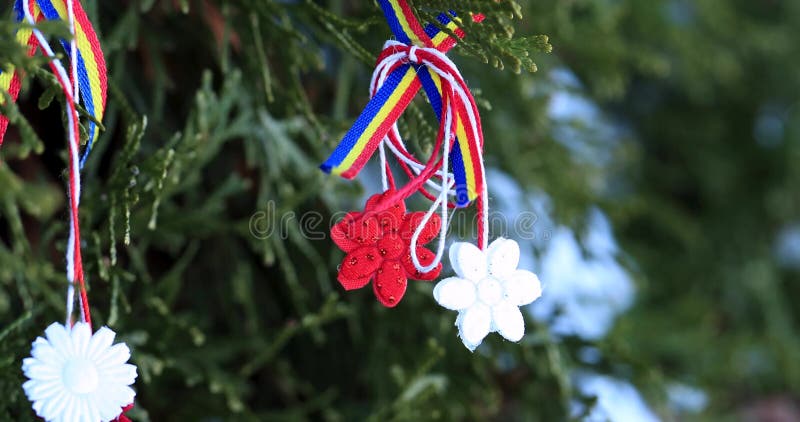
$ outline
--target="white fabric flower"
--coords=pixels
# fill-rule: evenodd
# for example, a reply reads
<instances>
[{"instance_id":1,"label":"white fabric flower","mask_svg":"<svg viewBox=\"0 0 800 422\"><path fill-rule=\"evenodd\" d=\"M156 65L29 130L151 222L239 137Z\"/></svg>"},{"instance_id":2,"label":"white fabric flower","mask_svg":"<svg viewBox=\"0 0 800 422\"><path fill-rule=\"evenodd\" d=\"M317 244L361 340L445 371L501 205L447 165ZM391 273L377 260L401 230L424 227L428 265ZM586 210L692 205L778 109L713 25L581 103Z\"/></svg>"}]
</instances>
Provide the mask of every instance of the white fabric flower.
<instances>
[{"instance_id":1,"label":"white fabric flower","mask_svg":"<svg viewBox=\"0 0 800 422\"><path fill-rule=\"evenodd\" d=\"M455 325L459 328L459 335L467 349L474 350L490 332L497 332L510 341L517 342L524 336L524 319L518 307L532 302L542 295L541 284L536 275L529 271L517 269L520 256L519 246L515 240L499 238L490 244L486 251L482 251L472 244L460 242L452 245L450 249L451 264L458 277L447 278L438 283L434 290L434 298L441 306L459 312Z\"/></svg>"},{"instance_id":2,"label":"white fabric flower","mask_svg":"<svg viewBox=\"0 0 800 422\"><path fill-rule=\"evenodd\" d=\"M22 369L29 380L23 384L23 388L37 415L47 421L70 422L86 422L111 421L120 415L123 406L133 403L135 393L131 386L137 376L136 367L126 363L130 357L130 349L123 343L112 345L116 333L106 327L100 328L94 335L86 323L77 323L71 328L54 322L45 331L46 338L39 337L32 343L32 357L24 359Z\"/></svg>"}]
</instances>

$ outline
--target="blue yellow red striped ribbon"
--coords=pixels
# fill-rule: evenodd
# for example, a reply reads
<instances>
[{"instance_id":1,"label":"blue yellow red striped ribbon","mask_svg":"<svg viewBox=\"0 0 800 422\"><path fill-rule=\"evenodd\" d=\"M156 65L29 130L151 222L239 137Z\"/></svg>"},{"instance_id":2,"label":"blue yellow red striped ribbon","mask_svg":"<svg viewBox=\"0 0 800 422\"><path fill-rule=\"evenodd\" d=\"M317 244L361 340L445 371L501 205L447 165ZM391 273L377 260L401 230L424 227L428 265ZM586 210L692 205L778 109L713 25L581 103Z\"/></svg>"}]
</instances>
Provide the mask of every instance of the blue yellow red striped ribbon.
<instances>
[{"instance_id":1,"label":"blue yellow red striped ribbon","mask_svg":"<svg viewBox=\"0 0 800 422\"><path fill-rule=\"evenodd\" d=\"M359 117L332 154L321 167L324 171L352 179L361 169L419 90L420 86L424 88L437 115L441 120L442 106L440 77L422 65L405 65L397 68L390 74L385 83L375 94ZM478 148L483 146L464 127L465 116L458 116L456 133L458 140L451 154L452 166L456 184L456 205L462 207L467 205L480 194L483 177ZM406 2L397 0L379 0L380 5L396 39L404 44L422 46L447 52L457 41L431 23L424 30L419 24ZM461 37L465 34L444 12L439 17L439 22Z\"/></svg>"},{"instance_id":2,"label":"blue yellow red striped ribbon","mask_svg":"<svg viewBox=\"0 0 800 422\"><path fill-rule=\"evenodd\" d=\"M105 60L95 31L79 1L74 0L73 7L77 60L77 73L80 98L76 98L83 106L86 111L97 121L101 121L105 113L107 90L107 72ZM65 0L35 0L34 13L48 20L61 20L68 21L67 12L67 5ZM7 73L0 74L0 88L6 89L15 98L18 92L19 76L11 70ZM93 121L89 121L87 125L88 131L88 141L81 160L81 166L85 162L99 134L99 129ZM19 30L17 39L20 43L27 44L32 37L30 30ZM23 0L15 0L16 17L19 22L23 19ZM70 55L69 41L62 38L61 42L68 56ZM0 143L4 134L4 130L0 130ZM3 129L1 120L0 129Z\"/></svg>"},{"instance_id":3,"label":"blue yellow red striped ribbon","mask_svg":"<svg viewBox=\"0 0 800 422\"><path fill-rule=\"evenodd\" d=\"M82 103L87 112L98 121L102 121L106 106L107 72L104 56L94 29L79 1L74 1L73 10L74 14L75 34L77 46L77 66L78 84L81 95L76 101ZM46 19L68 21L66 0L36 0ZM93 144L100 131L94 122L88 121L88 142L80 163L83 164L91 151ZM60 40L68 56L70 55L69 40Z\"/></svg>"}]
</instances>

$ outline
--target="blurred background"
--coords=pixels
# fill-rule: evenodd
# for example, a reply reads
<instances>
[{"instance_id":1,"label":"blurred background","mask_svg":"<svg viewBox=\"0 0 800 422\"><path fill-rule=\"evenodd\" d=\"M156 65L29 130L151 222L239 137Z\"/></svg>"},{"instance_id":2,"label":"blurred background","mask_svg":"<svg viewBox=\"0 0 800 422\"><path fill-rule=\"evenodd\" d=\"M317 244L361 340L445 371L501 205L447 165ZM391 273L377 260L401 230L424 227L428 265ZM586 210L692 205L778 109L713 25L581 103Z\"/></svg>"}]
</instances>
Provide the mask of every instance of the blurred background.
<instances>
[{"instance_id":1,"label":"blurred background","mask_svg":"<svg viewBox=\"0 0 800 422\"><path fill-rule=\"evenodd\" d=\"M622 0L412 1L420 19L427 20L443 9L485 12L487 23L467 26L467 39L451 53L478 99L484 124L492 211L500 217L491 235L517 238L523 250L522 266L535 271L545 285L544 296L527 308L527 336L516 345L493 334L472 354L457 339L453 315L432 301L432 284L412 282L401 305L391 310L378 305L369 289L344 293L334 276L342 255L323 229L345 211L356 210L378 188L374 165L354 182L323 175L317 168L365 105L373 62L389 32L377 5L370 1L186 0L82 1L99 33L109 66L109 107L104 132L86 165L82 221L93 315L130 345L139 371L136 408L128 414L136 421L361 420L679 421L688 420L800 421L800 314L792 304L800 295L800 157L800 2L793 0ZM0 155L0 420L35 420L22 390L21 359L29 354L31 341L52 321L62 319L65 284L62 258L67 235L64 186L65 146L59 101L43 101L54 82L14 48L10 4L3 5L0 58L29 70L19 105L3 105L4 114L16 114ZM421 158L429 155L437 124L421 95L401 120L401 129ZM473 238L469 209L451 230L450 240ZM410 208L426 209L425 201L415 197Z\"/></svg>"}]
</instances>

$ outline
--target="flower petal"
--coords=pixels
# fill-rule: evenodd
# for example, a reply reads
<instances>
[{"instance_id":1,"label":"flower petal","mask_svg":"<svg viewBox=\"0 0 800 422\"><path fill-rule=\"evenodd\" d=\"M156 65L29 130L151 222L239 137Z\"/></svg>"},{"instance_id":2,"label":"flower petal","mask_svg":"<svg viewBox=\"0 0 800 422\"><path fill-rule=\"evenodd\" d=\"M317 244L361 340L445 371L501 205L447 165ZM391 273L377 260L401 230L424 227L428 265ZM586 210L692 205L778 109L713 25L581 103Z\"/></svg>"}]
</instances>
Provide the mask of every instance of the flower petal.
<instances>
[{"instance_id":1,"label":"flower petal","mask_svg":"<svg viewBox=\"0 0 800 422\"><path fill-rule=\"evenodd\" d=\"M352 212L346 215L342 220L331 228L331 239L345 252L350 252L356 249L360 246L353 238L354 233L351 227L360 216L360 213Z\"/></svg>"},{"instance_id":2,"label":"flower petal","mask_svg":"<svg viewBox=\"0 0 800 422\"><path fill-rule=\"evenodd\" d=\"M492 308L492 320L493 328L509 341L516 342L520 341L524 335L524 319L518 307L508 302L504 301Z\"/></svg>"},{"instance_id":3,"label":"flower petal","mask_svg":"<svg viewBox=\"0 0 800 422\"><path fill-rule=\"evenodd\" d=\"M69 400L64 410L62 419L66 421L79 420L80 417L76 400L72 399L73 400Z\"/></svg>"},{"instance_id":4,"label":"flower petal","mask_svg":"<svg viewBox=\"0 0 800 422\"><path fill-rule=\"evenodd\" d=\"M473 351L480 345L482 341L490 331L492 319L490 308L480 303L475 303L473 306L459 313L456 323L459 329L459 334L463 343L469 350Z\"/></svg>"},{"instance_id":5,"label":"flower petal","mask_svg":"<svg viewBox=\"0 0 800 422\"><path fill-rule=\"evenodd\" d=\"M63 411L67 403L70 399L70 393L65 393L63 390L61 393L49 398L45 402L40 415L42 417L46 420L52 420L59 416Z\"/></svg>"},{"instance_id":6,"label":"flower petal","mask_svg":"<svg viewBox=\"0 0 800 422\"><path fill-rule=\"evenodd\" d=\"M134 365L128 364L118 364L116 365L104 368L102 371L98 371L98 375L102 377L102 383L108 386L112 386L116 385L121 386L132 385L137 377L137 369Z\"/></svg>"},{"instance_id":7,"label":"flower petal","mask_svg":"<svg viewBox=\"0 0 800 422\"><path fill-rule=\"evenodd\" d=\"M442 264L440 263L428 272L422 272L417 269L413 262L410 252L408 252L404 257L402 261L403 266L410 279L429 281L438 278L442 268ZM431 251L423 247L418 247L416 253L420 264L424 267L429 266L435 258L435 254Z\"/></svg>"},{"instance_id":8,"label":"flower petal","mask_svg":"<svg viewBox=\"0 0 800 422\"><path fill-rule=\"evenodd\" d=\"M425 224L421 231L417 242L417 246L422 246L428 243L439 235L441 228L441 217L437 214L431 214L429 219ZM412 238L415 232L421 224L425 217L426 213L424 212L414 212L405 216L405 220L400 233L402 238L406 244L411 244Z\"/></svg>"},{"instance_id":9,"label":"flower petal","mask_svg":"<svg viewBox=\"0 0 800 422\"><path fill-rule=\"evenodd\" d=\"M37 337L32 346L31 355L34 358L38 360L54 363L63 363L65 359L63 355L54 349L54 347L48 341L41 337Z\"/></svg>"},{"instance_id":10,"label":"flower petal","mask_svg":"<svg viewBox=\"0 0 800 422\"><path fill-rule=\"evenodd\" d=\"M45 329L45 334L49 343L57 350L61 351L61 354L70 356L73 351L72 342L65 326L59 323L53 323Z\"/></svg>"},{"instance_id":11,"label":"flower petal","mask_svg":"<svg viewBox=\"0 0 800 422\"><path fill-rule=\"evenodd\" d=\"M130 350L125 343L118 343L104 350L102 354L94 361L99 371L116 368L126 362L130 359Z\"/></svg>"},{"instance_id":12,"label":"flower petal","mask_svg":"<svg viewBox=\"0 0 800 422\"><path fill-rule=\"evenodd\" d=\"M407 245L403 243L399 235L397 234L390 233L385 235L378 243L379 253L383 259L395 259L401 256L406 249L407 251Z\"/></svg>"},{"instance_id":13,"label":"flower petal","mask_svg":"<svg viewBox=\"0 0 800 422\"><path fill-rule=\"evenodd\" d=\"M81 356L86 356L88 347L92 336L91 328L86 323L78 323L74 324L70 331L70 333L76 355Z\"/></svg>"},{"instance_id":14,"label":"flower petal","mask_svg":"<svg viewBox=\"0 0 800 422\"><path fill-rule=\"evenodd\" d=\"M450 277L439 282L435 287L433 293L435 300L442 306L448 309L460 311L469 307L475 303L476 297L475 284L468 280L461 279L456 277Z\"/></svg>"},{"instance_id":15,"label":"flower petal","mask_svg":"<svg viewBox=\"0 0 800 422\"><path fill-rule=\"evenodd\" d=\"M449 252L451 265L458 276L465 279L477 282L485 277L487 273L486 257L484 253L473 244L464 242L457 242L452 245Z\"/></svg>"},{"instance_id":16,"label":"flower petal","mask_svg":"<svg viewBox=\"0 0 800 422\"><path fill-rule=\"evenodd\" d=\"M93 334L86 355L93 359L99 358L106 350L112 346L116 333L106 326L103 326Z\"/></svg>"},{"instance_id":17,"label":"flower petal","mask_svg":"<svg viewBox=\"0 0 800 422\"><path fill-rule=\"evenodd\" d=\"M497 278L503 278L511 274L516 270L519 263L520 255L520 249L518 243L514 240L502 238L498 238L490 244L487 250L488 264L488 270L490 274Z\"/></svg>"},{"instance_id":18,"label":"flower petal","mask_svg":"<svg viewBox=\"0 0 800 422\"><path fill-rule=\"evenodd\" d=\"M84 398L86 404L86 408L87 412L84 416L86 421L97 421L101 420L100 412L93 396L90 395Z\"/></svg>"},{"instance_id":19,"label":"flower petal","mask_svg":"<svg viewBox=\"0 0 800 422\"><path fill-rule=\"evenodd\" d=\"M383 261L380 256L378 249L375 247L363 247L354 251L347 255L340 266L338 280L346 290L351 290L360 288L367 284Z\"/></svg>"},{"instance_id":20,"label":"flower petal","mask_svg":"<svg viewBox=\"0 0 800 422\"><path fill-rule=\"evenodd\" d=\"M120 407L115 403L107 398L107 395L103 394L96 394L92 398L93 403L99 415L100 420L106 421L114 420L121 412Z\"/></svg>"},{"instance_id":21,"label":"flower petal","mask_svg":"<svg viewBox=\"0 0 800 422\"><path fill-rule=\"evenodd\" d=\"M525 270L517 270L503 280L503 286L505 298L509 303L518 306L522 306L531 303L540 297L542 293L542 289L541 284L537 276L532 272Z\"/></svg>"},{"instance_id":22,"label":"flower petal","mask_svg":"<svg viewBox=\"0 0 800 422\"><path fill-rule=\"evenodd\" d=\"M404 295L407 287L407 278L404 270L398 261L385 261L377 271L373 285L374 292L379 301L385 306L390 308L396 306L400 301Z\"/></svg>"},{"instance_id":23,"label":"flower petal","mask_svg":"<svg viewBox=\"0 0 800 422\"><path fill-rule=\"evenodd\" d=\"M30 358L26 358L24 361L25 364L24 371L25 376L32 380L40 381L53 380L60 380L62 372L61 369L61 365L56 366L48 362L42 362L36 361L34 364L29 361Z\"/></svg>"},{"instance_id":24,"label":"flower petal","mask_svg":"<svg viewBox=\"0 0 800 422\"><path fill-rule=\"evenodd\" d=\"M365 215L374 215L380 224L381 228L384 233L391 232L396 232L401 227L406 210L403 200L399 200L385 209L375 214L374 210L385 205L380 202L387 198L393 196L396 191L390 189L383 193L374 195L367 201L365 208Z\"/></svg>"},{"instance_id":25,"label":"flower petal","mask_svg":"<svg viewBox=\"0 0 800 422\"><path fill-rule=\"evenodd\" d=\"M44 381L38 380L30 380L23 383L23 388L29 400L34 401L46 399L57 394L61 394L64 390L63 383L59 380Z\"/></svg>"}]
</instances>

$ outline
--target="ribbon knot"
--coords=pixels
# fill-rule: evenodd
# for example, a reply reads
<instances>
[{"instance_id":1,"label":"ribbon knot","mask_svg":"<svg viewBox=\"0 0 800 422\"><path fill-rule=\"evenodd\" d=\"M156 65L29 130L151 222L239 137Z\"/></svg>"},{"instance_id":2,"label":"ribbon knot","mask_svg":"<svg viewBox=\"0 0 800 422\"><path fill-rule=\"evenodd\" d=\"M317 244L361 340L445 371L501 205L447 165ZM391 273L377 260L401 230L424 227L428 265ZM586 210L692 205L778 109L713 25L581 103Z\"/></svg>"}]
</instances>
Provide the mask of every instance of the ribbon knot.
<instances>
[{"instance_id":1,"label":"ribbon knot","mask_svg":"<svg viewBox=\"0 0 800 422\"><path fill-rule=\"evenodd\" d=\"M457 39L432 24L422 28L405 1L379 0L396 39L386 42L377 62L370 86L371 100L354 124L328 159L320 166L323 171L351 179L355 177L382 143L390 148L409 177L432 177L451 180L454 191L454 207L466 207L483 193L484 173L482 159L483 137L478 110L470 91L455 64L444 54L455 45ZM420 163L403 145L396 123L420 88L424 89L431 105L441 123L439 136L443 139L436 139L450 148L451 173L443 171L439 160L439 170L429 168L437 165L437 154L432 155L428 165ZM439 15L438 21L459 37L465 36L453 11ZM431 184L427 180L411 184L432 201L437 196L428 192L424 186ZM478 23L483 19L483 15L475 15L471 18ZM450 123L446 123L446 114L450 114ZM456 142L449 142L452 136L456 136Z\"/></svg>"},{"instance_id":2,"label":"ribbon knot","mask_svg":"<svg viewBox=\"0 0 800 422\"><path fill-rule=\"evenodd\" d=\"M417 56L417 51L419 47L413 45L409 48L408 53L408 58L409 62L416 64L420 64L419 58Z\"/></svg>"}]
</instances>

